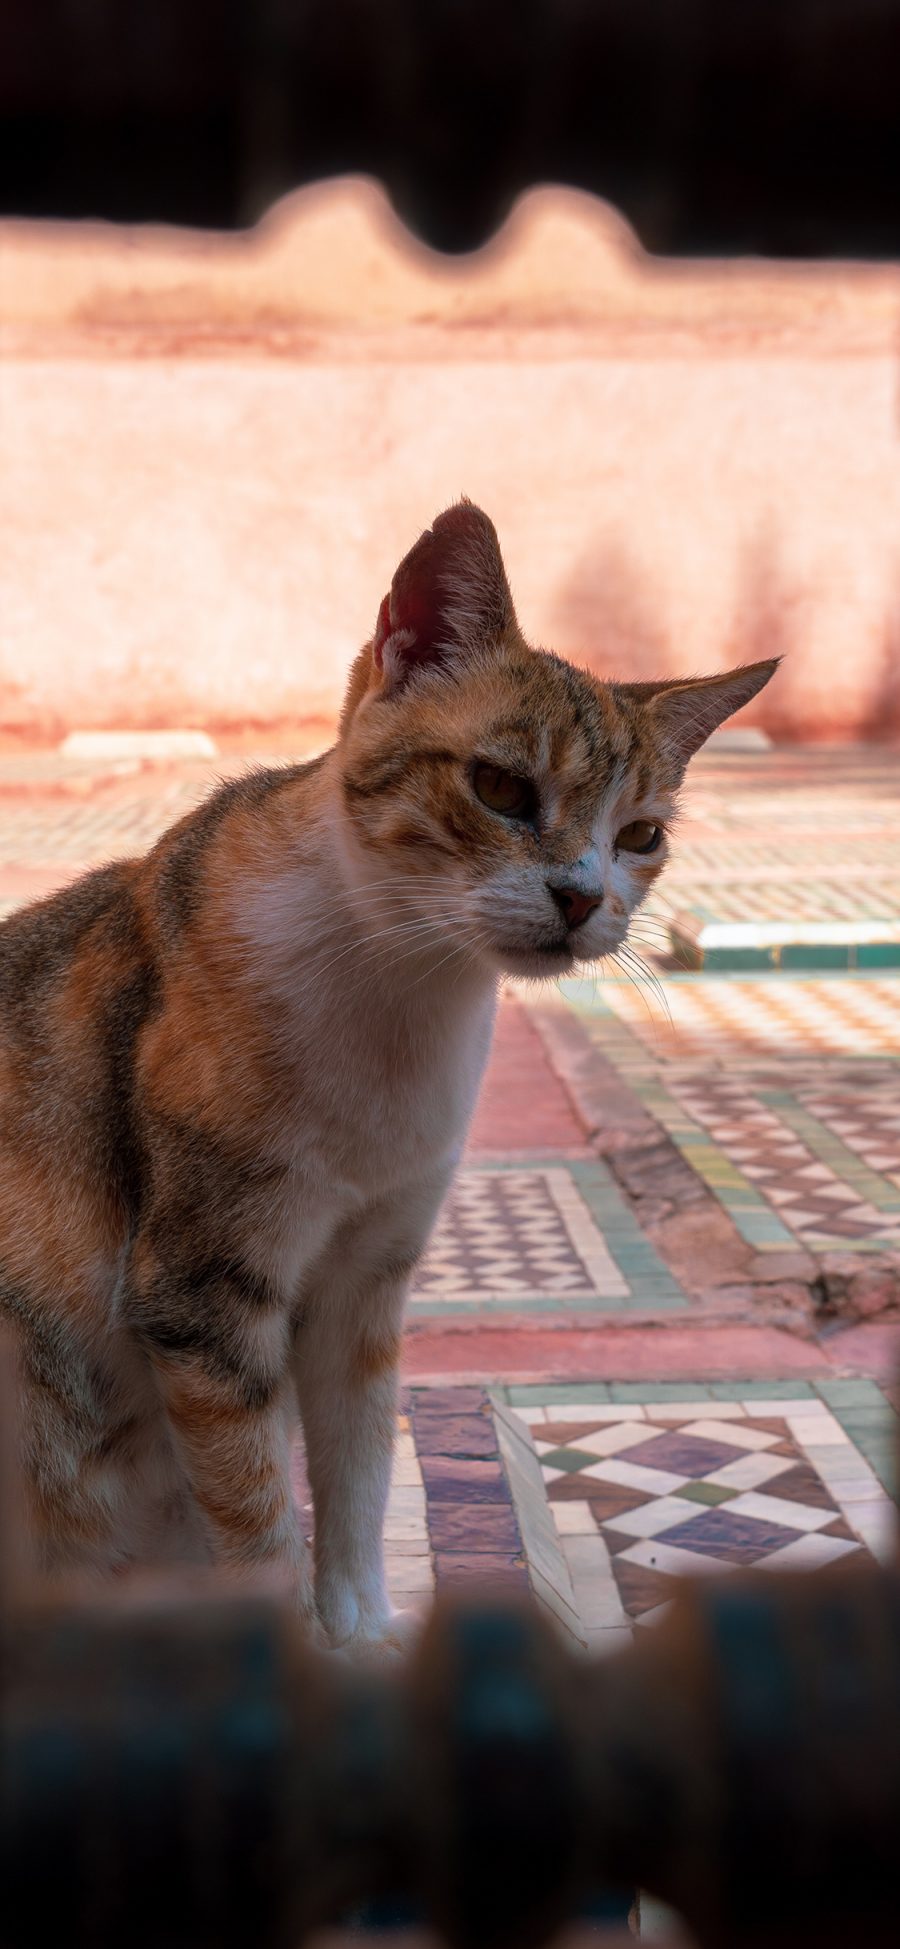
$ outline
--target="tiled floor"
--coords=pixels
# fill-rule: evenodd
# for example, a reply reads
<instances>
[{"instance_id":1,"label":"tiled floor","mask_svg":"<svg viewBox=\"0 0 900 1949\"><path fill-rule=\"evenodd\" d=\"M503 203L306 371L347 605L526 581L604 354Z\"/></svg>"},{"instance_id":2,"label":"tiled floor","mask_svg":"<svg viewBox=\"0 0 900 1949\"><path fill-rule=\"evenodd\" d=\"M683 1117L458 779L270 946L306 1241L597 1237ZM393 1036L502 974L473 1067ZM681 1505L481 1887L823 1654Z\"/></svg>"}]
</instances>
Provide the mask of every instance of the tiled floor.
<instances>
[{"instance_id":1,"label":"tiled floor","mask_svg":"<svg viewBox=\"0 0 900 1949\"><path fill-rule=\"evenodd\" d=\"M874 1253L900 1265L900 978L836 977L811 981L770 975L753 980L699 976L667 980L664 997L672 1019L621 982L565 984L565 991L592 1044L605 1056L758 1251L783 1250L797 1243L815 1252Z\"/></svg>"},{"instance_id":2,"label":"tiled floor","mask_svg":"<svg viewBox=\"0 0 900 1949\"><path fill-rule=\"evenodd\" d=\"M491 1312L617 1311L643 1307L662 1309L685 1304L684 1293L638 1225L602 1160L532 1160L527 1167L477 1166L460 1171L444 1209L426 1257L417 1274L410 1310L412 1317L480 1311Z\"/></svg>"},{"instance_id":3,"label":"tiled floor","mask_svg":"<svg viewBox=\"0 0 900 1949\"><path fill-rule=\"evenodd\" d=\"M422 1612L442 1587L483 1585L531 1593L574 1642L604 1653L628 1644L633 1628L650 1626L665 1614L676 1577L729 1571L735 1567L812 1568L865 1550L884 1560L895 1547L896 1509L887 1489L900 1425L899 1410L874 1382L805 1382L699 1386L585 1382L567 1386L518 1388L438 1387L410 1389L403 1400L385 1537L389 1590L399 1608ZM309 1490L298 1454L295 1490L311 1527Z\"/></svg>"},{"instance_id":4,"label":"tiled floor","mask_svg":"<svg viewBox=\"0 0 900 1949\"><path fill-rule=\"evenodd\" d=\"M739 1386L704 1388L639 1386L512 1389L514 1412L528 1424L536 1448L587 1644L598 1651L620 1648L634 1626L649 1627L666 1614L676 1577L722 1573L746 1564L770 1571L816 1567L865 1550L884 1561L897 1549L897 1511L887 1489L891 1448L900 1433L900 1418L873 1382L838 1382L815 1385L763 1383L741 1396ZM873 1450L869 1439L877 1429L883 1445ZM864 1441L879 1464L880 1474L864 1450Z\"/></svg>"},{"instance_id":5,"label":"tiled floor","mask_svg":"<svg viewBox=\"0 0 900 1949\"><path fill-rule=\"evenodd\" d=\"M604 980L597 992L652 1056L677 1061L733 1060L756 1063L798 1053L871 1058L900 1055L900 975L803 978L789 975L750 977L700 975L669 977L665 983L665 1005L624 980Z\"/></svg>"}]
</instances>

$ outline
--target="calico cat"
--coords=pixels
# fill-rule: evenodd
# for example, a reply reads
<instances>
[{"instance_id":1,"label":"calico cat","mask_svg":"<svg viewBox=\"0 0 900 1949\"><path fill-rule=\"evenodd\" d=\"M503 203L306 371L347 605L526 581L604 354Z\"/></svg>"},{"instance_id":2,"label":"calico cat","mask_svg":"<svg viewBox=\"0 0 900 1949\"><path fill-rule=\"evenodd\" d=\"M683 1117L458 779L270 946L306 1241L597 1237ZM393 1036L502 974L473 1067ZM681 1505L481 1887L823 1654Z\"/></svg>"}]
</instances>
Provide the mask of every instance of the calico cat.
<instances>
[{"instance_id":1,"label":"calico cat","mask_svg":"<svg viewBox=\"0 0 900 1949\"><path fill-rule=\"evenodd\" d=\"M767 661L708 679L606 684L522 639L492 523L466 500L442 513L402 562L351 674L336 746L311 763L252 773L224 786L163 836L147 857L117 862L14 914L0 930L0 1305L19 1341L28 1516L44 1564L105 1572L163 1558L278 1571L314 1637L351 1650L395 1646L403 1632L386 1599L381 1534L390 1474L403 1300L455 1168L487 1058L500 976L555 977L616 949L667 857L666 831L687 761L717 724L755 695L776 667ZM299 1408L315 1510L315 1576L291 1498L289 1466Z\"/></svg>"}]
</instances>

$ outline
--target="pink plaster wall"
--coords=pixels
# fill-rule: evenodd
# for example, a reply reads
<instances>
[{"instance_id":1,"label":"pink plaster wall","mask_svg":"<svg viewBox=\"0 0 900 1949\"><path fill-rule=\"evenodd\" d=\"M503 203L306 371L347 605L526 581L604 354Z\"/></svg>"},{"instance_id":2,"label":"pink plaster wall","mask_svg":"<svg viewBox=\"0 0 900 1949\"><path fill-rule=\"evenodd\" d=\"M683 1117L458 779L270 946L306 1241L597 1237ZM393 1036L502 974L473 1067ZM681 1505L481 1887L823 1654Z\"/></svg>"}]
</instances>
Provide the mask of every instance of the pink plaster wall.
<instances>
[{"instance_id":1,"label":"pink plaster wall","mask_svg":"<svg viewBox=\"0 0 900 1949\"><path fill-rule=\"evenodd\" d=\"M900 735L900 471L898 467L898 281L895 271L661 268L642 259L619 221L587 199L549 190L531 196L490 258L448 268L405 240L369 184L307 192L259 238L224 242L147 234L6 226L2 236L2 627L0 661L3 725L27 735L56 736L74 726L202 724L226 730L334 718L350 658L369 630L396 560L440 506L466 491L496 519L525 632L606 673L702 672L775 650L788 652L784 669L747 717L784 737Z\"/></svg>"}]
</instances>

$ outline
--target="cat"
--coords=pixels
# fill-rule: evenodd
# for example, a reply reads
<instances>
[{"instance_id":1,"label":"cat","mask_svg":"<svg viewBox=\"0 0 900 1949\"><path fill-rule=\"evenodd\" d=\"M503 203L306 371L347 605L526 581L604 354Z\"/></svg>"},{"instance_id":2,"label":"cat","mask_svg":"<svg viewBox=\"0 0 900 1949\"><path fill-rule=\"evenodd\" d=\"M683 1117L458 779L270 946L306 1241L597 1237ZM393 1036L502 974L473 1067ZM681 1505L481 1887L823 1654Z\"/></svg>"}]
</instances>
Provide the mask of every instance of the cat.
<instances>
[{"instance_id":1,"label":"cat","mask_svg":"<svg viewBox=\"0 0 900 1949\"><path fill-rule=\"evenodd\" d=\"M393 1652L406 1632L386 1599L381 1534L390 1478L403 1300L458 1161L489 1050L500 977L554 978L616 950L666 860L668 827L687 760L721 721L752 698L773 674L774 660L704 679L608 684L522 639L492 522L468 500L443 511L399 565L370 639L353 664L335 746L313 762L252 772L226 784L164 834L146 857L112 863L10 916L0 930L0 1307L18 1339L27 1515L43 1566L105 1574L161 1559L278 1574L313 1640L361 1654ZM290 1455L300 1411L315 1513L314 1568L290 1493Z\"/></svg>"}]
</instances>

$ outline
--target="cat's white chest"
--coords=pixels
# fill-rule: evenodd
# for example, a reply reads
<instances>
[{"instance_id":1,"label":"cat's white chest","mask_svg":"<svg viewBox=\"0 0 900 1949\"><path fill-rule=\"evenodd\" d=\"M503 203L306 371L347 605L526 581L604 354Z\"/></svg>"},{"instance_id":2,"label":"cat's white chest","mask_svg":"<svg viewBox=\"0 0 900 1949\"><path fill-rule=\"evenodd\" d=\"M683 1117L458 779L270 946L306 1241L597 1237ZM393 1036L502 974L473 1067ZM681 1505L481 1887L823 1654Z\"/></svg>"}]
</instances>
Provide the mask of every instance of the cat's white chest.
<instances>
[{"instance_id":1,"label":"cat's white chest","mask_svg":"<svg viewBox=\"0 0 900 1949\"><path fill-rule=\"evenodd\" d=\"M338 1023L323 1023L316 1042L314 1067L308 1055L298 1079L291 1163L272 1217L270 1269L286 1294L298 1291L310 1270L323 1261L368 1210L413 1214L432 1205L434 1187L449 1184L475 1105L489 1048L495 1008L492 994L460 1021L392 1020L387 1026L375 1011Z\"/></svg>"}]
</instances>

